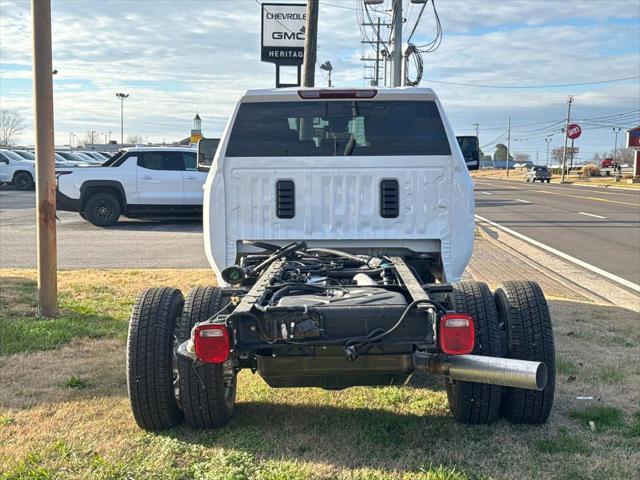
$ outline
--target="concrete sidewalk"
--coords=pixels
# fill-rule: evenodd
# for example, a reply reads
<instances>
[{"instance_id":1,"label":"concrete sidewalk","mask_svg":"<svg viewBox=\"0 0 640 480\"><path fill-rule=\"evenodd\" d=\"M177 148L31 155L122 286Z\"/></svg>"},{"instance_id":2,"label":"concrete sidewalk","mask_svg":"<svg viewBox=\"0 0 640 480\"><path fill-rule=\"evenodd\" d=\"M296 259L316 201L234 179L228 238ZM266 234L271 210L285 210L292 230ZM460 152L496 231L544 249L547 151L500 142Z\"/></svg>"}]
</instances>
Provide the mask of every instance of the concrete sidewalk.
<instances>
[{"instance_id":1,"label":"concrete sidewalk","mask_svg":"<svg viewBox=\"0 0 640 480\"><path fill-rule=\"evenodd\" d=\"M640 297L635 293L628 290L601 276L595 274L552 255L483 222L478 222L477 226L482 236L476 238L473 256L463 279L472 279L485 282L494 288L505 280L530 280L538 282L548 297L566 298L578 301L620 306L640 313Z\"/></svg>"}]
</instances>

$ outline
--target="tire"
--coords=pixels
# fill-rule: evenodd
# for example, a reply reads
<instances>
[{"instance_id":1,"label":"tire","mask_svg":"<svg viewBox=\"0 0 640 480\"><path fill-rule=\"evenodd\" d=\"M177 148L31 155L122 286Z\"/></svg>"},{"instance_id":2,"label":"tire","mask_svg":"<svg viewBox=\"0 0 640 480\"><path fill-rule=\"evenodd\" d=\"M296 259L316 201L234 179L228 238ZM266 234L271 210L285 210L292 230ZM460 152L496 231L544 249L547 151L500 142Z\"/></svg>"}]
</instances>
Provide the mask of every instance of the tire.
<instances>
[{"instance_id":1,"label":"tire","mask_svg":"<svg viewBox=\"0 0 640 480\"><path fill-rule=\"evenodd\" d=\"M179 357L178 361L179 383L179 396L185 420L191 426L205 429L223 426L229 422L233 414L236 396L237 376L230 361L220 364L203 364ZM216 287L202 286L191 289L187 296L178 331L178 337L181 342L189 338L194 325L210 318L229 304L232 293Z\"/></svg>"},{"instance_id":2,"label":"tire","mask_svg":"<svg viewBox=\"0 0 640 480\"><path fill-rule=\"evenodd\" d=\"M555 354L553 332L548 306L541 288L537 283L529 281L509 281L501 285L496 291L494 296L501 326L505 341L505 357L509 358L545 362L548 373L547 385L544 390L538 391L504 387L501 411L503 416L513 423L524 424L541 424L547 421L553 402L555 386Z\"/></svg>"},{"instance_id":3,"label":"tire","mask_svg":"<svg viewBox=\"0 0 640 480\"><path fill-rule=\"evenodd\" d=\"M134 304L130 322L127 347L127 387L132 410L136 423L145 430L160 430L176 426L183 419L176 398L174 352L177 320L182 311L184 300L181 291L173 288L150 288L141 293Z\"/></svg>"},{"instance_id":4,"label":"tire","mask_svg":"<svg viewBox=\"0 0 640 480\"><path fill-rule=\"evenodd\" d=\"M491 292L485 283L477 282L460 282L452 285L453 289L451 296L451 302L454 309L458 312L471 314L474 320L476 336L473 354L497 357L503 357L497 313ZM502 387L493 385L446 379L446 388L450 409L456 422L468 424L486 424L496 421L499 416Z\"/></svg>"},{"instance_id":5,"label":"tire","mask_svg":"<svg viewBox=\"0 0 640 480\"><path fill-rule=\"evenodd\" d=\"M546 181L549 185L551 179L547 179Z\"/></svg>"},{"instance_id":6,"label":"tire","mask_svg":"<svg viewBox=\"0 0 640 480\"><path fill-rule=\"evenodd\" d=\"M87 217L84 212L78 212L82 219L87 220Z\"/></svg>"},{"instance_id":7,"label":"tire","mask_svg":"<svg viewBox=\"0 0 640 480\"><path fill-rule=\"evenodd\" d=\"M525 180L528 184L530 182L529 178L526 178Z\"/></svg>"},{"instance_id":8,"label":"tire","mask_svg":"<svg viewBox=\"0 0 640 480\"><path fill-rule=\"evenodd\" d=\"M86 202L84 208L83 212L89 222L96 226L104 227L115 224L122 212L121 206L118 200L113 194L106 192L98 192L91 195Z\"/></svg>"},{"instance_id":9,"label":"tire","mask_svg":"<svg viewBox=\"0 0 640 480\"><path fill-rule=\"evenodd\" d=\"M15 173L12 184L19 190L23 190L24 191L33 189L34 183L32 175L28 172L19 171L19 172Z\"/></svg>"}]
</instances>

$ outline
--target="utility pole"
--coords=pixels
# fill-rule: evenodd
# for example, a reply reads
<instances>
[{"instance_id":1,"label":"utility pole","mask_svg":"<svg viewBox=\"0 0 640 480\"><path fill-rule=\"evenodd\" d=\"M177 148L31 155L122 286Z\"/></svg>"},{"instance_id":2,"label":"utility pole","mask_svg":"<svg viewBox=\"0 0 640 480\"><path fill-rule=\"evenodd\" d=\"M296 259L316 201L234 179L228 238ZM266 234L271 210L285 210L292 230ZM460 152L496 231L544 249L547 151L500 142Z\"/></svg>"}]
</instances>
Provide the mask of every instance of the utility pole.
<instances>
[{"instance_id":1,"label":"utility pole","mask_svg":"<svg viewBox=\"0 0 640 480\"><path fill-rule=\"evenodd\" d=\"M567 103L568 103L568 109L566 123L564 131L564 145L562 163L562 172L561 183L565 183L567 153L568 133L568 127L570 122L571 106L574 100L574 95L569 95Z\"/></svg>"},{"instance_id":2,"label":"utility pole","mask_svg":"<svg viewBox=\"0 0 640 480\"><path fill-rule=\"evenodd\" d=\"M376 86L380 85L379 84L379 78L380 70L379 66L380 62L380 43L381 21L379 16L377 20L376 37L376 56L374 73L375 81L376 82L371 85Z\"/></svg>"},{"instance_id":3,"label":"utility pole","mask_svg":"<svg viewBox=\"0 0 640 480\"><path fill-rule=\"evenodd\" d=\"M403 68L403 64L402 60L403 56L402 47L402 26L403 22L402 13L402 0L393 0L392 13L392 49L391 56L392 80L391 87L398 87L402 85Z\"/></svg>"},{"instance_id":4,"label":"utility pole","mask_svg":"<svg viewBox=\"0 0 640 480\"><path fill-rule=\"evenodd\" d=\"M112 142L111 141L111 136L113 132L109 131L108 134L108 143Z\"/></svg>"},{"instance_id":5,"label":"utility pole","mask_svg":"<svg viewBox=\"0 0 640 480\"><path fill-rule=\"evenodd\" d=\"M92 145L95 144L95 136L96 132L95 130L91 130L90 134L91 142Z\"/></svg>"},{"instance_id":6,"label":"utility pole","mask_svg":"<svg viewBox=\"0 0 640 480\"><path fill-rule=\"evenodd\" d=\"M308 0L307 5L305 32L304 57L303 64L303 87L313 87L315 82L315 70L317 51L317 38L318 20L319 0Z\"/></svg>"},{"instance_id":7,"label":"utility pole","mask_svg":"<svg viewBox=\"0 0 640 480\"><path fill-rule=\"evenodd\" d=\"M51 0L31 0L33 34L33 77L35 104L35 121L36 153L35 171L36 175L37 262L38 272L38 315L45 317L53 317L57 315L57 262L56 239L56 191L55 178L53 92L51 30Z\"/></svg>"},{"instance_id":8,"label":"utility pole","mask_svg":"<svg viewBox=\"0 0 640 480\"><path fill-rule=\"evenodd\" d=\"M546 148L546 164L548 168L549 166L549 149L550 143L552 140L552 138L545 138Z\"/></svg>"},{"instance_id":9,"label":"utility pole","mask_svg":"<svg viewBox=\"0 0 640 480\"><path fill-rule=\"evenodd\" d=\"M69 145L72 150L73 148L73 138L74 134L75 133L71 132L69 134Z\"/></svg>"},{"instance_id":10,"label":"utility pole","mask_svg":"<svg viewBox=\"0 0 640 480\"><path fill-rule=\"evenodd\" d=\"M621 130L623 128L619 127L613 127L613 131L615 135L614 148L614 156L613 154L614 160L614 166L617 162L617 140L618 134Z\"/></svg>"},{"instance_id":11,"label":"utility pole","mask_svg":"<svg viewBox=\"0 0 640 480\"><path fill-rule=\"evenodd\" d=\"M475 127L474 128L476 134L476 137L479 137L479 123L478 123L471 124Z\"/></svg>"},{"instance_id":12,"label":"utility pole","mask_svg":"<svg viewBox=\"0 0 640 480\"><path fill-rule=\"evenodd\" d=\"M509 177L509 163L510 151L511 131L511 118L509 115L508 120L508 131L507 148L506 165L507 173L507 177Z\"/></svg>"},{"instance_id":13,"label":"utility pole","mask_svg":"<svg viewBox=\"0 0 640 480\"><path fill-rule=\"evenodd\" d=\"M371 80L370 86L380 86L380 81L381 73L383 77L383 85L386 85L386 62L385 49L381 49L381 45L385 43L381 38L381 27L388 27L392 25L389 23L383 23L378 16L376 23L369 23L365 22L361 23L362 28L373 27L375 34L375 39L373 40L366 38L361 39L361 44L366 44L375 47L376 57L361 57L361 61L369 62L373 62L373 72L372 76L365 76L365 80ZM380 66L380 62L385 62L384 69L384 73L381 72ZM365 68L370 68L369 66L365 66Z\"/></svg>"},{"instance_id":14,"label":"utility pole","mask_svg":"<svg viewBox=\"0 0 640 480\"><path fill-rule=\"evenodd\" d=\"M116 97L120 98L121 104L121 147L122 149L124 144L123 127L123 104L125 99L129 97L129 94L121 93L116 93Z\"/></svg>"}]
</instances>

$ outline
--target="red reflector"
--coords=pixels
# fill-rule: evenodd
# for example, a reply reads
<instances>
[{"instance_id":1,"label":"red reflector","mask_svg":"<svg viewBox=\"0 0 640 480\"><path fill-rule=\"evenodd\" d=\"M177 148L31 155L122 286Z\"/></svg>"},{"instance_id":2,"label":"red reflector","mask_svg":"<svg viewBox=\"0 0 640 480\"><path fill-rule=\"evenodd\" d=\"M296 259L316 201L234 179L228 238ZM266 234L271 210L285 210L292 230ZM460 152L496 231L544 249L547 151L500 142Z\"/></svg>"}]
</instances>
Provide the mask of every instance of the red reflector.
<instances>
[{"instance_id":1,"label":"red reflector","mask_svg":"<svg viewBox=\"0 0 640 480\"><path fill-rule=\"evenodd\" d=\"M222 363L227 360L230 350L230 340L228 330L225 325L217 324L203 324L196 326L194 335L195 351L197 358L204 363Z\"/></svg>"},{"instance_id":2,"label":"red reflector","mask_svg":"<svg viewBox=\"0 0 640 480\"><path fill-rule=\"evenodd\" d=\"M475 330L473 318L470 315L462 313L448 313L441 316L440 321L439 335L441 348L444 353L454 355L469 354L473 351L475 344Z\"/></svg>"},{"instance_id":3,"label":"red reflector","mask_svg":"<svg viewBox=\"0 0 640 480\"><path fill-rule=\"evenodd\" d=\"M298 90L299 96L304 99L338 99L367 98L374 98L377 94L377 90L373 89L363 89L359 90L355 89L345 90L339 90L331 89L329 90Z\"/></svg>"}]
</instances>

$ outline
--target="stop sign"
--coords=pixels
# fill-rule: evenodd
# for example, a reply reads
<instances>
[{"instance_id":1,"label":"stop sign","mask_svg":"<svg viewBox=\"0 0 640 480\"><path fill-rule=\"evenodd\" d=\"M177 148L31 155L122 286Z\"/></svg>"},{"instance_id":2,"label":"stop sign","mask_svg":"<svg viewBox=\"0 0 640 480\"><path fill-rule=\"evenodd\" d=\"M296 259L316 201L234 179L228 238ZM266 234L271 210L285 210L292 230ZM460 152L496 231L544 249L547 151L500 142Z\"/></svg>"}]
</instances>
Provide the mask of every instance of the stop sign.
<instances>
[{"instance_id":1,"label":"stop sign","mask_svg":"<svg viewBox=\"0 0 640 480\"><path fill-rule=\"evenodd\" d=\"M573 139L577 139L581 134L581 127L577 124L569 124L567 128L567 137L573 140Z\"/></svg>"}]
</instances>

